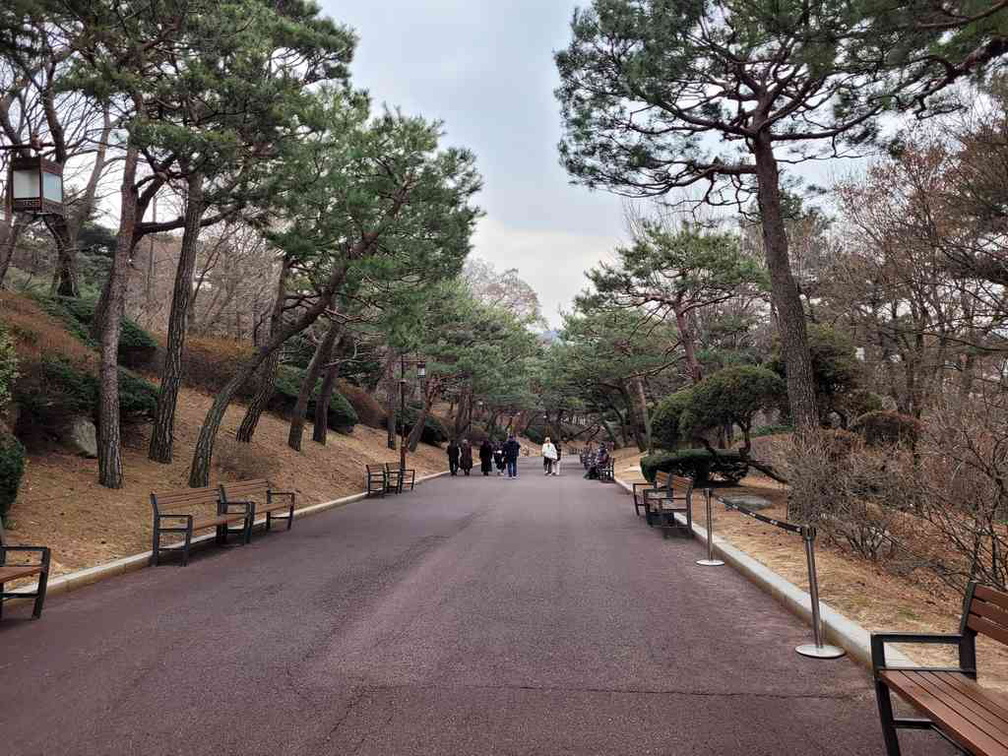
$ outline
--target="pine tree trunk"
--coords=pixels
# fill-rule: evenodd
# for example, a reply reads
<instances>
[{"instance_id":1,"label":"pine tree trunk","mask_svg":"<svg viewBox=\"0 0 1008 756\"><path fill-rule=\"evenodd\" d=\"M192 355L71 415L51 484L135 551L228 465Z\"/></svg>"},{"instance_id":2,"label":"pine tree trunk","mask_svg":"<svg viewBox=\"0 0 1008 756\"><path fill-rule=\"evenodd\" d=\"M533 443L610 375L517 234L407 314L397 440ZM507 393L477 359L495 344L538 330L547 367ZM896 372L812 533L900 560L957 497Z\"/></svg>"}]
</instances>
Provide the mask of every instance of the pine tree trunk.
<instances>
[{"instance_id":1,"label":"pine tree trunk","mask_svg":"<svg viewBox=\"0 0 1008 756\"><path fill-rule=\"evenodd\" d=\"M182 358L186 334L200 227L204 209L202 174L194 173L188 178L185 212L185 222L180 254L174 284L172 301L168 324L167 344L156 411L149 448L149 459L163 463L171 463L173 456L173 442L174 420L178 396L182 378Z\"/></svg>"},{"instance_id":2,"label":"pine tree trunk","mask_svg":"<svg viewBox=\"0 0 1008 756\"><path fill-rule=\"evenodd\" d=\"M269 356L261 365L256 374L258 378L256 385L256 390L247 408L236 434L236 441L250 444L262 414L266 409L273 396L282 353L278 350ZM249 374L249 380L255 380L255 375Z\"/></svg>"},{"instance_id":3,"label":"pine tree trunk","mask_svg":"<svg viewBox=\"0 0 1008 756\"><path fill-rule=\"evenodd\" d=\"M61 296L74 297L79 296L79 281L76 250L77 242L76 235L72 232L68 219L61 215L46 217L46 223L55 241L57 250L57 261L49 293Z\"/></svg>"},{"instance_id":4,"label":"pine tree trunk","mask_svg":"<svg viewBox=\"0 0 1008 756\"><path fill-rule=\"evenodd\" d=\"M696 350L695 337L693 333L687 317L679 308L676 308L674 313L685 355L688 369L692 383L697 384L703 379L702 368L696 354Z\"/></svg>"},{"instance_id":5,"label":"pine tree trunk","mask_svg":"<svg viewBox=\"0 0 1008 756\"><path fill-rule=\"evenodd\" d=\"M135 183L139 153L137 148L131 146L126 149L123 172L119 233L107 287L106 317L103 318L100 341L98 451L99 483L107 488L121 488L123 483L121 448L119 388L118 377L118 349L132 241L137 218L137 195Z\"/></svg>"},{"instance_id":6,"label":"pine tree trunk","mask_svg":"<svg viewBox=\"0 0 1008 756\"><path fill-rule=\"evenodd\" d=\"M815 388L804 313L799 290L790 268L788 244L782 208L778 168L768 133L763 132L753 141L758 183L758 200L766 259L771 280L772 296L777 315L787 381L789 404L795 428L800 432L816 428L819 421L816 409Z\"/></svg>"},{"instance_id":7,"label":"pine tree trunk","mask_svg":"<svg viewBox=\"0 0 1008 756\"><path fill-rule=\"evenodd\" d=\"M273 396L281 355L278 351L269 357L258 371L258 381L256 391L248 407L236 434L236 440L247 443L251 442L261 416ZM285 259L280 272L277 289L270 320L270 332L267 341L283 327L283 313L286 291L286 284L289 274L291 262Z\"/></svg>"},{"instance_id":8,"label":"pine tree trunk","mask_svg":"<svg viewBox=\"0 0 1008 756\"><path fill-rule=\"evenodd\" d=\"M0 237L0 288L3 288L4 283L13 255L18 239L25 226L23 223L19 222L15 219L11 219L9 223L3 227L3 233Z\"/></svg>"},{"instance_id":9,"label":"pine tree trunk","mask_svg":"<svg viewBox=\"0 0 1008 756\"><path fill-rule=\"evenodd\" d=\"M342 328L340 324L334 320L319 343L305 372L292 415L289 432L288 445L296 451L300 452L304 429L307 409L311 396L325 365L332 359L335 344ZM328 397L323 407L324 414L327 419L328 413Z\"/></svg>"},{"instance_id":10,"label":"pine tree trunk","mask_svg":"<svg viewBox=\"0 0 1008 756\"><path fill-rule=\"evenodd\" d=\"M652 449L651 422L647 404L647 400L642 379L638 375L634 382L638 400L640 404L640 411L644 433L645 447L650 454Z\"/></svg>"},{"instance_id":11,"label":"pine tree trunk","mask_svg":"<svg viewBox=\"0 0 1008 756\"><path fill-rule=\"evenodd\" d=\"M321 385L315 407L313 427L313 441L326 445L328 432L328 407L335 388L339 372L339 365L335 362L327 369Z\"/></svg>"},{"instance_id":12,"label":"pine tree trunk","mask_svg":"<svg viewBox=\"0 0 1008 756\"><path fill-rule=\"evenodd\" d=\"M407 440L407 448L411 453L415 452L422 436L426 421L429 417L434 398L437 393L439 385L438 381L432 378L425 390L423 400L423 405L418 417L417 421L411 431Z\"/></svg>"},{"instance_id":13,"label":"pine tree trunk","mask_svg":"<svg viewBox=\"0 0 1008 756\"><path fill-rule=\"evenodd\" d=\"M342 285L347 273L348 263L344 263L333 270L324 289L313 304L302 312L295 322L274 330L268 343L259 349L239 370L235 375L216 396L200 430L190 468L189 483L190 487L204 487L208 485L215 440L227 408L242 385L269 359L276 354L287 340L308 328L320 317L331 304L336 293ZM347 256L352 259L356 250Z\"/></svg>"}]
</instances>

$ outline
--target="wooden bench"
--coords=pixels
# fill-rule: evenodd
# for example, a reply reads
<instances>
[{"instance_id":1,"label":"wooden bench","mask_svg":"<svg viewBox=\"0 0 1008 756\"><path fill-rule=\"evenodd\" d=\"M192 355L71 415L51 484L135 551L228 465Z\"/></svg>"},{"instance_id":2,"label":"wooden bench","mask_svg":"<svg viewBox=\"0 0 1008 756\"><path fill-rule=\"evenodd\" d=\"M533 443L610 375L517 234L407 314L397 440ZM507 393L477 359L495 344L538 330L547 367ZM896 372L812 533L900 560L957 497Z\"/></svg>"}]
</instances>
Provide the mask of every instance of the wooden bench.
<instances>
[{"instance_id":1,"label":"wooden bench","mask_svg":"<svg viewBox=\"0 0 1008 756\"><path fill-rule=\"evenodd\" d=\"M384 466L378 466L366 465L366 495L369 497L375 495L382 496L386 493L387 485L387 475Z\"/></svg>"},{"instance_id":2,"label":"wooden bench","mask_svg":"<svg viewBox=\"0 0 1008 756\"><path fill-rule=\"evenodd\" d=\"M2 617L3 600L11 598L34 598L33 618L38 619L41 615L45 598L51 559L51 553L49 547L35 546L16 546L7 544L2 521L0 519L0 617ZM4 583L37 576L37 585L34 593L22 592L4 592ZM37 563L26 564L18 563L8 563L7 559L10 554L29 554L34 552L39 554L39 559Z\"/></svg>"},{"instance_id":3,"label":"wooden bench","mask_svg":"<svg viewBox=\"0 0 1008 756\"><path fill-rule=\"evenodd\" d=\"M692 494L694 486L693 479L657 471L653 487L643 489L642 494L643 506L647 523L650 527L657 523L662 529L664 539L674 532L681 533L687 537L693 537L692 524ZM676 513L684 514L686 518L685 526L674 517Z\"/></svg>"},{"instance_id":4,"label":"wooden bench","mask_svg":"<svg viewBox=\"0 0 1008 756\"><path fill-rule=\"evenodd\" d=\"M265 512L266 519L265 530L270 531L274 519L287 521L287 531L291 529L293 522L296 496L295 492L274 490L268 479L254 479L220 484L220 500L223 508L229 505L251 504L250 523L254 523L256 516Z\"/></svg>"},{"instance_id":5,"label":"wooden bench","mask_svg":"<svg viewBox=\"0 0 1008 756\"><path fill-rule=\"evenodd\" d=\"M386 473L390 482L390 489L394 487L397 494L403 491L405 483L409 482L410 492L415 488L416 470L408 468L404 469L401 477L399 467L393 467L388 463L385 464Z\"/></svg>"},{"instance_id":6,"label":"wooden bench","mask_svg":"<svg viewBox=\"0 0 1008 756\"><path fill-rule=\"evenodd\" d=\"M1008 695L981 687L976 680L976 635L982 634L1008 646L1008 593L971 582L966 592L959 633L951 634L875 633L871 636L872 661L878 706L887 753L892 756L901 754L896 729L932 729L960 748L971 754L1008 754ZM887 643L928 644L944 644L958 647L958 666L933 668L888 666L884 649ZM893 691L926 717L894 717L891 695Z\"/></svg>"},{"instance_id":7,"label":"wooden bench","mask_svg":"<svg viewBox=\"0 0 1008 756\"><path fill-rule=\"evenodd\" d=\"M219 488L203 488L178 490L159 494L152 492L150 496L153 512L152 565L156 566L160 560L160 552L170 547L161 546L161 535L167 533L183 534L184 539L182 545L182 566L187 565L192 538L194 531L215 528L217 544L225 543L228 532L242 534L242 543L249 543L252 518L250 504L234 504L235 511L221 504ZM233 529L228 526L239 523L241 528ZM200 511L210 509L209 514Z\"/></svg>"}]
</instances>

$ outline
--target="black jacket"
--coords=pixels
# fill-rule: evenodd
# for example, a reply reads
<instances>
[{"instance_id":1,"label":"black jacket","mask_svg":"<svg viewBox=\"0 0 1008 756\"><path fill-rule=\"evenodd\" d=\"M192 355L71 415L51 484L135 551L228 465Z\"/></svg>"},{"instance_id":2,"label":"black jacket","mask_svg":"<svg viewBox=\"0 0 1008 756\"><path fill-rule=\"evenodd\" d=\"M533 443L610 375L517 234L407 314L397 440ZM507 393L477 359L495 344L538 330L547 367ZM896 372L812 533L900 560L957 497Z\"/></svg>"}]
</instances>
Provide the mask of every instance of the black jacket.
<instances>
[{"instance_id":1,"label":"black jacket","mask_svg":"<svg viewBox=\"0 0 1008 756\"><path fill-rule=\"evenodd\" d=\"M507 441L504 445L503 449L505 457L508 461L517 461L520 453L520 445L517 441L512 439Z\"/></svg>"}]
</instances>

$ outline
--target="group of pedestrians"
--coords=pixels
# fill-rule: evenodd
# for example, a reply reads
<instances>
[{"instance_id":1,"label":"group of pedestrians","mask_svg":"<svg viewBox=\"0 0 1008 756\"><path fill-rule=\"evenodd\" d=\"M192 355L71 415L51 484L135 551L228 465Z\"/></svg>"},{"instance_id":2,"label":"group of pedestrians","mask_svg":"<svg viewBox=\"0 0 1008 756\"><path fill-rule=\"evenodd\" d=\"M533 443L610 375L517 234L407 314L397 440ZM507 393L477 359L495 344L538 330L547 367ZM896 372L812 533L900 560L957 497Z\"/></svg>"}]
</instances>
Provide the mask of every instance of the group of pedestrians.
<instances>
[{"instance_id":1,"label":"group of pedestrians","mask_svg":"<svg viewBox=\"0 0 1008 756\"><path fill-rule=\"evenodd\" d=\"M506 471L508 479L517 477L517 460L520 453L520 445L512 433L503 444L485 439L479 447L478 454L482 474L487 477L496 469L498 477ZM447 448L450 475L456 476L460 469L465 476L469 476L474 466L473 449L468 439L464 438L459 443L452 439Z\"/></svg>"}]
</instances>

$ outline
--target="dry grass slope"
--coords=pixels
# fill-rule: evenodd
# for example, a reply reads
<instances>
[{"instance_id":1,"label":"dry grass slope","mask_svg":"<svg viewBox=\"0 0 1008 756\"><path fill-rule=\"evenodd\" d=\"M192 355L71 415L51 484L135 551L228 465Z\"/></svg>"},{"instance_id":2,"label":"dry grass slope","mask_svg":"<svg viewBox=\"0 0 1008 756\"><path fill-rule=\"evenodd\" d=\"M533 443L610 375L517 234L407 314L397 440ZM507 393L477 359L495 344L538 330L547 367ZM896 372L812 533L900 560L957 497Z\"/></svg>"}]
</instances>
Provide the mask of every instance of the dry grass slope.
<instances>
[{"instance_id":1,"label":"dry grass slope","mask_svg":"<svg viewBox=\"0 0 1008 756\"><path fill-rule=\"evenodd\" d=\"M190 389L182 389L177 418L175 462L165 466L146 459L148 429L140 429L126 443L124 454L126 485L119 491L97 486L97 462L64 452L31 456L17 500L10 513L12 538L15 542L48 544L52 547L55 573L64 573L150 549L151 528L150 492L184 487L196 435L213 397ZM230 408L221 431L219 451L216 455L212 483L268 475L281 488L298 491L298 506L306 506L362 491L364 463L398 460L398 452L386 449L384 432L359 425L350 436L329 432L326 446L307 440L300 454L286 446L288 423L275 415L264 414L252 444L239 444L232 439L246 407L237 403ZM445 464L442 450L424 444L409 459L420 475L442 470Z\"/></svg>"}]
</instances>

